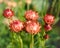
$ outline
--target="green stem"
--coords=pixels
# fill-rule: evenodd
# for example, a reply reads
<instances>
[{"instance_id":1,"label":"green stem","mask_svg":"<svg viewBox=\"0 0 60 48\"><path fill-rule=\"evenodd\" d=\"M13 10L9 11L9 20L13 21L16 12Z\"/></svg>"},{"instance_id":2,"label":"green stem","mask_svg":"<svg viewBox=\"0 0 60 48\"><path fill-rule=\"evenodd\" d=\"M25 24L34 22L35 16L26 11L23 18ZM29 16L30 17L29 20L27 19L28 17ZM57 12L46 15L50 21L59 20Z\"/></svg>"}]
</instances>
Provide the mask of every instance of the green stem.
<instances>
[{"instance_id":1,"label":"green stem","mask_svg":"<svg viewBox=\"0 0 60 48\"><path fill-rule=\"evenodd\" d=\"M11 39L12 43L11 41L12 46L10 47L14 48L14 43L15 39L14 41L15 33L11 31Z\"/></svg>"},{"instance_id":2,"label":"green stem","mask_svg":"<svg viewBox=\"0 0 60 48\"><path fill-rule=\"evenodd\" d=\"M31 40L32 40L30 44L30 48L34 48L34 35L32 35Z\"/></svg>"},{"instance_id":3,"label":"green stem","mask_svg":"<svg viewBox=\"0 0 60 48\"><path fill-rule=\"evenodd\" d=\"M42 41L41 42L42 48L45 48L45 40L44 40Z\"/></svg>"},{"instance_id":4,"label":"green stem","mask_svg":"<svg viewBox=\"0 0 60 48\"><path fill-rule=\"evenodd\" d=\"M57 0L54 0L51 7L52 7L51 10L50 14L51 13L52 14L56 1Z\"/></svg>"},{"instance_id":5,"label":"green stem","mask_svg":"<svg viewBox=\"0 0 60 48\"><path fill-rule=\"evenodd\" d=\"M46 5L47 7L45 7L45 15L47 12L47 8L48 10L47 6L48 8L48 0L46 0Z\"/></svg>"},{"instance_id":6,"label":"green stem","mask_svg":"<svg viewBox=\"0 0 60 48\"><path fill-rule=\"evenodd\" d=\"M57 9L59 10L56 11L57 13L56 17L57 16L59 15L60 7L60 0L58 2L58 8Z\"/></svg>"},{"instance_id":7,"label":"green stem","mask_svg":"<svg viewBox=\"0 0 60 48\"><path fill-rule=\"evenodd\" d=\"M44 1L42 1L42 9L43 9L43 8L44 4ZM42 18L43 16L43 14L44 10L43 10L42 11L41 15L42 13Z\"/></svg>"},{"instance_id":8,"label":"green stem","mask_svg":"<svg viewBox=\"0 0 60 48\"><path fill-rule=\"evenodd\" d=\"M13 37L14 39L16 39L20 45L20 48L23 48L23 42L22 39L20 35L18 35L18 37L17 37L17 34L13 32ZM12 41L13 41L13 38ZM16 37L17 37L17 38Z\"/></svg>"},{"instance_id":9,"label":"green stem","mask_svg":"<svg viewBox=\"0 0 60 48\"><path fill-rule=\"evenodd\" d=\"M40 34L38 32L38 35L39 39L38 37L39 44L39 48L41 46L43 48L45 48L45 40L43 40L40 38Z\"/></svg>"},{"instance_id":10,"label":"green stem","mask_svg":"<svg viewBox=\"0 0 60 48\"><path fill-rule=\"evenodd\" d=\"M13 37L14 33L12 31L12 48L13 46L13 40L14 42Z\"/></svg>"},{"instance_id":11,"label":"green stem","mask_svg":"<svg viewBox=\"0 0 60 48\"><path fill-rule=\"evenodd\" d=\"M38 37L39 44L39 48L41 44L41 40L39 32L38 34L37 34L39 38Z\"/></svg>"},{"instance_id":12,"label":"green stem","mask_svg":"<svg viewBox=\"0 0 60 48\"><path fill-rule=\"evenodd\" d=\"M28 11L30 7L29 6L31 5L27 4L27 9Z\"/></svg>"},{"instance_id":13,"label":"green stem","mask_svg":"<svg viewBox=\"0 0 60 48\"><path fill-rule=\"evenodd\" d=\"M19 48L23 48L23 42L21 37L19 35L19 40L21 47Z\"/></svg>"}]
</instances>

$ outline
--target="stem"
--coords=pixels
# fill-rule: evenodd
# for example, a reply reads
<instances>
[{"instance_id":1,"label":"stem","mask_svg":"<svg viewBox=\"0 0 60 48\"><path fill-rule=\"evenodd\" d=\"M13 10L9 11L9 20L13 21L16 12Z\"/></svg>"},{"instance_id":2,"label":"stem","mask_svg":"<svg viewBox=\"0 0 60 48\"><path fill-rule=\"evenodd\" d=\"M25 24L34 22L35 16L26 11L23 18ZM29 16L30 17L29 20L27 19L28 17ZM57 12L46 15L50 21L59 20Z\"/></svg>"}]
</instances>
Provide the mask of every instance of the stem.
<instances>
[{"instance_id":1,"label":"stem","mask_svg":"<svg viewBox=\"0 0 60 48\"><path fill-rule=\"evenodd\" d=\"M60 0L58 2L58 7L56 13L57 11L57 15L56 16L60 15L59 14L60 8Z\"/></svg>"},{"instance_id":2,"label":"stem","mask_svg":"<svg viewBox=\"0 0 60 48\"><path fill-rule=\"evenodd\" d=\"M14 33L12 31L12 45L13 43L13 37ZM13 48L13 45L12 46Z\"/></svg>"},{"instance_id":3,"label":"stem","mask_svg":"<svg viewBox=\"0 0 60 48\"><path fill-rule=\"evenodd\" d=\"M45 40L44 40L40 43L42 44L42 48L45 48Z\"/></svg>"},{"instance_id":4,"label":"stem","mask_svg":"<svg viewBox=\"0 0 60 48\"><path fill-rule=\"evenodd\" d=\"M46 0L46 5L47 7L45 7L45 15L47 12L47 8L48 10L47 6L48 8L48 0Z\"/></svg>"},{"instance_id":5,"label":"stem","mask_svg":"<svg viewBox=\"0 0 60 48\"><path fill-rule=\"evenodd\" d=\"M34 48L34 36L33 34L31 38L32 40L30 44L30 48Z\"/></svg>"},{"instance_id":6,"label":"stem","mask_svg":"<svg viewBox=\"0 0 60 48\"><path fill-rule=\"evenodd\" d=\"M41 44L41 40L39 32L38 35L39 39L38 37L39 44L39 48Z\"/></svg>"},{"instance_id":7,"label":"stem","mask_svg":"<svg viewBox=\"0 0 60 48\"><path fill-rule=\"evenodd\" d=\"M54 0L51 7L52 7L51 10L50 14L51 13L52 14L54 6L55 6L56 0Z\"/></svg>"},{"instance_id":8,"label":"stem","mask_svg":"<svg viewBox=\"0 0 60 48\"><path fill-rule=\"evenodd\" d=\"M43 48L45 48L45 40L43 40L40 38L40 34L38 32L39 39L38 37L39 44L39 48L41 46Z\"/></svg>"},{"instance_id":9,"label":"stem","mask_svg":"<svg viewBox=\"0 0 60 48\"><path fill-rule=\"evenodd\" d=\"M42 1L42 9L43 9L43 8L44 4L44 1ZM43 16L43 14L44 10L43 10L42 11L41 15L42 13L42 18Z\"/></svg>"},{"instance_id":10,"label":"stem","mask_svg":"<svg viewBox=\"0 0 60 48\"><path fill-rule=\"evenodd\" d=\"M30 7L29 6L31 5L27 4L27 9L28 11Z\"/></svg>"},{"instance_id":11,"label":"stem","mask_svg":"<svg viewBox=\"0 0 60 48\"><path fill-rule=\"evenodd\" d=\"M19 40L21 47L19 48L23 48L23 42L21 36L19 36Z\"/></svg>"},{"instance_id":12,"label":"stem","mask_svg":"<svg viewBox=\"0 0 60 48\"><path fill-rule=\"evenodd\" d=\"M12 43L11 41L12 46L10 46L14 48L14 36L15 36L14 32L11 32L11 39Z\"/></svg>"},{"instance_id":13,"label":"stem","mask_svg":"<svg viewBox=\"0 0 60 48\"><path fill-rule=\"evenodd\" d=\"M17 34L13 32L12 36L13 35L13 37L14 39L16 39L20 45L20 48L23 48L23 42L22 39L20 35L17 37ZM13 41L13 38L12 41ZM17 37L17 38L16 38Z\"/></svg>"}]
</instances>

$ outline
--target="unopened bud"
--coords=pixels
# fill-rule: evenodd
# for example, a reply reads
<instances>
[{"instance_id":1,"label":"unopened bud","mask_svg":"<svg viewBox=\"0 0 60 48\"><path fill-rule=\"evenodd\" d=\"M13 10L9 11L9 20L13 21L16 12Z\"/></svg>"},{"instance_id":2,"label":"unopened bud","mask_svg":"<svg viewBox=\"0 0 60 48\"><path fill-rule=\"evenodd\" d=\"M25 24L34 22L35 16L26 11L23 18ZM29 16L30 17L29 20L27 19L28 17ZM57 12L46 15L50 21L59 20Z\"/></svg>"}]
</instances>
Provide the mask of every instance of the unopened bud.
<instances>
[{"instance_id":1,"label":"unopened bud","mask_svg":"<svg viewBox=\"0 0 60 48\"><path fill-rule=\"evenodd\" d=\"M0 0L0 5L3 1L4 0Z\"/></svg>"},{"instance_id":2,"label":"unopened bud","mask_svg":"<svg viewBox=\"0 0 60 48\"><path fill-rule=\"evenodd\" d=\"M12 2L12 7L16 7L17 5L17 3L16 2Z\"/></svg>"},{"instance_id":3,"label":"unopened bud","mask_svg":"<svg viewBox=\"0 0 60 48\"><path fill-rule=\"evenodd\" d=\"M6 4L8 7L12 7L12 2L11 1L7 1Z\"/></svg>"},{"instance_id":4,"label":"unopened bud","mask_svg":"<svg viewBox=\"0 0 60 48\"><path fill-rule=\"evenodd\" d=\"M26 0L27 5L28 4L31 4L32 0Z\"/></svg>"}]
</instances>

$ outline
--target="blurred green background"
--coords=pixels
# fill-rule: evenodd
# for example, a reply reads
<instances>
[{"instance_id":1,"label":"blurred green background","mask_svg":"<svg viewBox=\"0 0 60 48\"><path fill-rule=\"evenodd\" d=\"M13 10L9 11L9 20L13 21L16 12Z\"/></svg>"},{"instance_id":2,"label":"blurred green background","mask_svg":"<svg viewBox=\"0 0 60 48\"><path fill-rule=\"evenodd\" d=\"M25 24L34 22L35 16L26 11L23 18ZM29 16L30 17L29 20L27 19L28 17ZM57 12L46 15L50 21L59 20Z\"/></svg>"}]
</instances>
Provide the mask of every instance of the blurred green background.
<instances>
[{"instance_id":1,"label":"blurred green background","mask_svg":"<svg viewBox=\"0 0 60 48\"><path fill-rule=\"evenodd\" d=\"M23 43L24 48L29 48L30 39L31 39L30 35L27 33L24 32L26 31L22 31L22 32L17 34L17 36L15 33L15 36L14 34L15 38L11 37L13 36L11 32L7 26L3 23L4 19L3 15L2 14L4 9L6 9L8 7L12 9L13 11L14 9L15 15L18 19L19 19L23 21L25 21L24 14L27 9L27 4L26 0L0 0L0 48L19 48L20 46L19 40L18 42L16 39L20 40L18 39L20 38L18 37L22 38L24 45ZM45 14L48 13L46 14L51 14L55 16L55 22L53 26L53 29L47 33L50 35L50 39L47 41L46 42L46 48L60 48L60 0L32 0L31 4L29 5L30 7L30 9L37 11L39 13L40 17L44 17ZM36 34L34 38L35 39L34 44L35 42L34 48L42 48L38 46L39 42L38 41L38 37ZM44 25L43 21L40 20L42 25L43 23ZM12 42L11 42L12 38L14 39L12 44ZM12 2L12 6L11 4ZM21 36L19 36L19 35L20 35Z\"/></svg>"}]
</instances>

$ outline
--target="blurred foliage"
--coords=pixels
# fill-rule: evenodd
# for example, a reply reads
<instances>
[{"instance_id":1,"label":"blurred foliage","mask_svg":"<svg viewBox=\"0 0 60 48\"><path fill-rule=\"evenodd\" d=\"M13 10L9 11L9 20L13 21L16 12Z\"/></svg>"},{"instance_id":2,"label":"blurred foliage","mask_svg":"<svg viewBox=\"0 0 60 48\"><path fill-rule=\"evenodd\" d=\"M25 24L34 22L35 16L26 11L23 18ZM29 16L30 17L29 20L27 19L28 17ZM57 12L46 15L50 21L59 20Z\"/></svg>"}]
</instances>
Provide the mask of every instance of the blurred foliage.
<instances>
[{"instance_id":1,"label":"blurred foliage","mask_svg":"<svg viewBox=\"0 0 60 48\"><path fill-rule=\"evenodd\" d=\"M40 17L38 20L43 26L44 24L44 23L42 19L40 19L43 18L46 13L51 14L55 16L55 21L53 28L53 30L49 31L48 34L50 35L50 39L46 41L46 48L57 48L57 43L58 45L57 41L60 40L59 29L56 25L55 27L55 24L59 21L60 17L59 19L60 5L60 0L33 0L31 4L30 5L30 9L37 11L39 14L41 18ZM24 31L22 31L18 33L14 33L11 31L10 31L8 27L7 28L5 24L3 24L3 20L4 18L2 14L4 9L8 6L3 2L3 3L0 4L0 48L20 48L22 45L20 45L22 42L23 41L23 48L29 48L31 40L31 35ZM14 10L15 14L15 16L19 19L23 21L26 21L25 17L24 19L24 14L26 10L27 6L26 2L24 1L26 0L21 0L21 4L16 6L16 7L11 8ZM44 40L39 37L42 37L41 33L42 34L41 32L40 35L38 34L34 36L34 44L35 42L34 48L42 48L41 45L41 43L44 44L44 42L41 42ZM20 0L13 0L18 4L19 1L20 3ZM42 28L42 30L43 30L43 29ZM22 40L22 41L21 42L21 40ZM41 40L41 41L40 42L40 40ZM59 41L59 43L60 43L60 42Z\"/></svg>"}]
</instances>

